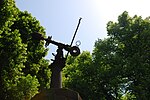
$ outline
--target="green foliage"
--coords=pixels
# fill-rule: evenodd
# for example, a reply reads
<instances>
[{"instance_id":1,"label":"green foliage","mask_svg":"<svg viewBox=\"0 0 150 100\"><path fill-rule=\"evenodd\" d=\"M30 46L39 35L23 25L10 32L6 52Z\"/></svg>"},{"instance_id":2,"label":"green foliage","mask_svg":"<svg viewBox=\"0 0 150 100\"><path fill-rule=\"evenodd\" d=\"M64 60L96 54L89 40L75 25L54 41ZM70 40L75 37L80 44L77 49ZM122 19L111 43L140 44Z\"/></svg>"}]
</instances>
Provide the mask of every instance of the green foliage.
<instances>
[{"instance_id":1,"label":"green foliage","mask_svg":"<svg viewBox=\"0 0 150 100\"><path fill-rule=\"evenodd\" d=\"M95 46L95 48L92 55L93 55L93 65L97 67L97 79L94 80L97 82L96 87L100 87L101 88L97 88L97 92L98 91L102 94L101 97L104 97L106 100L111 99L109 100L116 99L120 98L121 94L121 86L123 85L122 82L120 73L121 75L122 73L121 69L122 63L121 65L120 60L121 58L116 53L116 46L115 42L117 42L109 38L108 38L104 40L100 40L96 41Z\"/></svg>"},{"instance_id":2,"label":"green foliage","mask_svg":"<svg viewBox=\"0 0 150 100\"><path fill-rule=\"evenodd\" d=\"M18 77L16 84L10 84L10 86L8 86L9 90L8 88L8 92L12 92L13 93L9 93L8 98L12 100L30 100L37 92L38 94L38 88L40 84L39 83L36 77L35 76L33 77L29 74L26 76L21 76L20 78ZM17 95L16 93L17 91Z\"/></svg>"},{"instance_id":3,"label":"green foliage","mask_svg":"<svg viewBox=\"0 0 150 100\"><path fill-rule=\"evenodd\" d=\"M86 100L86 99L90 98L91 94L90 87L92 79L92 78L93 77L89 76L89 73L93 74L91 73L93 72L90 72L94 70L90 70L92 61L92 58L89 52L86 51L84 52L79 56L75 58L76 57L73 57L69 56L67 60L67 64L63 71L63 80L64 84L63 82L64 87L67 87L74 90L78 91L82 97Z\"/></svg>"},{"instance_id":4,"label":"green foliage","mask_svg":"<svg viewBox=\"0 0 150 100\"><path fill-rule=\"evenodd\" d=\"M118 45L121 44L123 45L123 49L118 48L118 53L122 58L120 62L120 63L124 63L122 67L123 71L122 73L124 78L128 79L127 81L128 87L126 87L126 91L132 91L132 92L136 97L138 99L147 99L148 96L149 98L150 92L147 90L149 90L149 86L147 85L150 83L149 79L150 79L149 71L150 73L150 63L149 59L150 55L149 50L150 52L150 22L149 18L147 18L143 20L142 17L136 16L132 17L134 18L129 17L127 12L124 12L123 14L119 16L118 21L118 23L109 22L107 30L108 30L108 34L112 37L113 40L117 40L118 42L117 46Z\"/></svg>"},{"instance_id":5,"label":"green foliage","mask_svg":"<svg viewBox=\"0 0 150 100\"><path fill-rule=\"evenodd\" d=\"M122 96L121 99L122 100L136 100L136 97L132 94L129 92L128 92Z\"/></svg>"},{"instance_id":6,"label":"green foliage","mask_svg":"<svg viewBox=\"0 0 150 100\"><path fill-rule=\"evenodd\" d=\"M64 86L75 90L79 92L84 100L140 100L148 100L150 96L150 91L149 93L150 87L149 88L150 80L150 59L149 61L150 55L150 22L149 18L143 19L139 16L130 17L125 10L118 18L118 22L113 22L111 21L107 23L108 38L103 40L99 39L96 41L92 55L87 52L83 52L79 57L75 58L69 57L67 61L67 66L64 71Z\"/></svg>"},{"instance_id":7,"label":"green foliage","mask_svg":"<svg viewBox=\"0 0 150 100\"><path fill-rule=\"evenodd\" d=\"M40 32L44 37L45 35L44 28L40 25L39 21L32 17L27 11L23 12L19 11L19 10L15 5L15 4L14 0L5 0L2 2L0 2L0 59L0 86L1 90L0 92L0 96L2 100L16 100L29 99L37 93L39 89L48 88L49 88L49 84L50 70L49 72L48 65L49 65L48 61L43 58L46 54L47 50L44 46L44 42L37 41L32 39L31 34L31 33L36 31Z\"/></svg>"}]
</instances>

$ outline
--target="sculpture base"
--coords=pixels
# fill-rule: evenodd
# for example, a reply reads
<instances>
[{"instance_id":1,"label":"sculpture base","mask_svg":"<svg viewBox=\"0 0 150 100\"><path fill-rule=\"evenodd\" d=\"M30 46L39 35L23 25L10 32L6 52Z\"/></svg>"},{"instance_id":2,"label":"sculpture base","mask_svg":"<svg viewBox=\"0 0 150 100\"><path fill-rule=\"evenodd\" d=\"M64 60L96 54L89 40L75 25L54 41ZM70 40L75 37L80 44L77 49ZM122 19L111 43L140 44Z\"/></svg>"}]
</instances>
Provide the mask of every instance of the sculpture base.
<instances>
[{"instance_id":1,"label":"sculpture base","mask_svg":"<svg viewBox=\"0 0 150 100\"><path fill-rule=\"evenodd\" d=\"M41 92L33 97L31 100L82 100L79 94L79 93L76 92L72 90L60 88L55 88L45 91Z\"/></svg>"}]
</instances>

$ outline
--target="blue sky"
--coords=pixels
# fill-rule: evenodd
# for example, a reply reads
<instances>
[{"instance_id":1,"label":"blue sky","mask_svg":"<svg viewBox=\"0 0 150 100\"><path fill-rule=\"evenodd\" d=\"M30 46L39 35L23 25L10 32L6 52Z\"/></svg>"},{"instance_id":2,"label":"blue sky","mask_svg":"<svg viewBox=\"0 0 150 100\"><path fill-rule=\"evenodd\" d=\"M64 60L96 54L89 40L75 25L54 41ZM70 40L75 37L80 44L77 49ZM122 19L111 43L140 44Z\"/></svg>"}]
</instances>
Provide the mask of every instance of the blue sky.
<instances>
[{"instance_id":1,"label":"blue sky","mask_svg":"<svg viewBox=\"0 0 150 100\"><path fill-rule=\"evenodd\" d=\"M148 0L16 0L16 4L19 9L23 11L26 10L32 14L32 16L36 17L36 19L40 21L41 25L46 29L46 32L47 36L52 36L53 38L51 39L62 42L66 44L70 44L73 35L77 25L79 18L81 17L83 18L80 25L77 35L75 39L74 44L75 46L75 41L80 40L81 42L80 49L83 51L87 50L91 52L92 52L94 46L94 42L99 38L103 39L108 37L107 36L106 25L108 21L117 21L117 17L124 11L128 11L131 16L135 15L136 14L143 17L148 17L150 14L149 9L150 11L150 7L149 5L150 1ZM50 56L52 52L55 52L56 47L55 49L53 45L49 46L50 50L48 55L47 58L48 58L52 57Z\"/></svg>"}]
</instances>

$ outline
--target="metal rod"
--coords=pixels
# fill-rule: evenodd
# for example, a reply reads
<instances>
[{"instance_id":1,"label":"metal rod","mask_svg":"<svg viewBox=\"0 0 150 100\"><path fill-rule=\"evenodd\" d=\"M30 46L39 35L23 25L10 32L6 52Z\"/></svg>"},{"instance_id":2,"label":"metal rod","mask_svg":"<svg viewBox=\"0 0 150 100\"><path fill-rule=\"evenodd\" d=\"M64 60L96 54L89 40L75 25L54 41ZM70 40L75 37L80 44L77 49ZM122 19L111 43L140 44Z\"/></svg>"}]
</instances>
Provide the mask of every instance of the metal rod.
<instances>
[{"instance_id":1,"label":"metal rod","mask_svg":"<svg viewBox=\"0 0 150 100\"><path fill-rule=\"evenodd\" d=\"M78 30L79 26L81 22L81 19L83 18L79 18L78 24L76 28L75 32L72 39L70 46L72 46L74 40ZM68 56L69 52L67 52L66 59Z\"/></svg>"},{"instance_id":2,"label":"metal rod","mask_svg":"<svg viewBox=\"0 0 150 100\"><path fill-rule=\"evenodd\" d=\"M73 37L71 42L70 46L72 46L74 40L77 32L82 18L80 18L76 29Z\"/></svg>"}]
</instances>

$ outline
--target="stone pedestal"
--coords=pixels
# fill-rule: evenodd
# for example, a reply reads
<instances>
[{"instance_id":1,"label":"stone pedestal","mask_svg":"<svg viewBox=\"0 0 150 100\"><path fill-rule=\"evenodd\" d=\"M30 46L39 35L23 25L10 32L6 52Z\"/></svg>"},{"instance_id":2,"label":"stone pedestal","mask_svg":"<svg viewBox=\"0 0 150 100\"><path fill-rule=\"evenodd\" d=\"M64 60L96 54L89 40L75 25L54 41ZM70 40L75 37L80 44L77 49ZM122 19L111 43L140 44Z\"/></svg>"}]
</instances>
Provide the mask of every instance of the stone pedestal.
<instances>
[{"instance_id":1,"label":"stone pedestal","mask_svg":"<svg viewBox=\"0 0 150 100\"><path fill-rule=\"evenodd\" d=\"M60 88L61 89L57 88L59 89L55 88L52 88L52 89L45 91L41 92L33 97L31 100L82 100L79 94L79 93L76 92L72 90Z\"/></svg>"}]
</instances>

